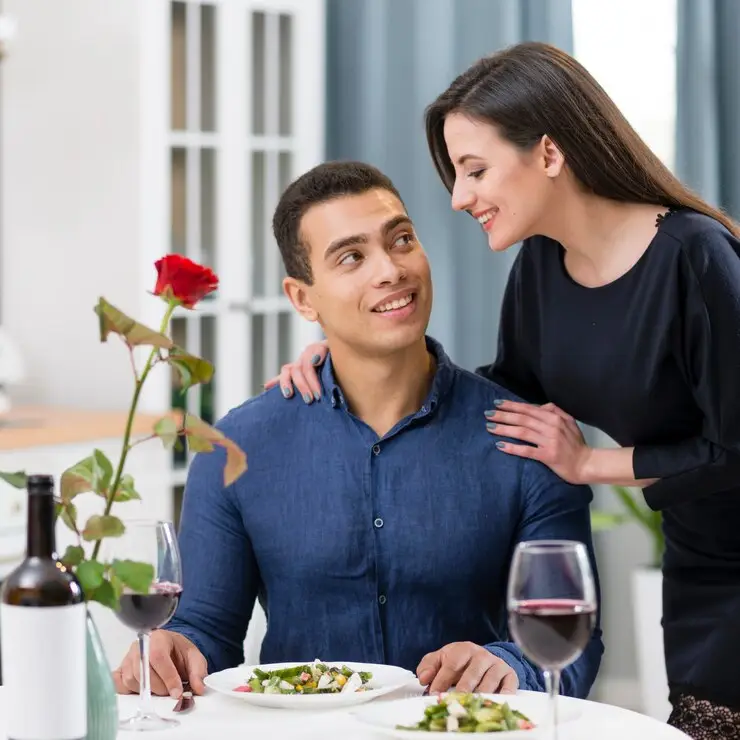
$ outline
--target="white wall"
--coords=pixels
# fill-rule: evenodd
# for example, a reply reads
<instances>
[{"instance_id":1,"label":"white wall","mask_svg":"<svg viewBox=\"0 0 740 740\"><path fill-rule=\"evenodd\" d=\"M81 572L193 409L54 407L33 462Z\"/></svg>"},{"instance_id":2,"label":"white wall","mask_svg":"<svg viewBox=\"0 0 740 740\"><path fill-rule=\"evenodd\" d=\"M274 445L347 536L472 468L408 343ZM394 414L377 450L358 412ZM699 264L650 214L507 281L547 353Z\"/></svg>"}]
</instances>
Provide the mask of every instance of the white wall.
<instances>
[{"instance_id":1,"label":"white wall","mask_svg":"<svg viewBox=\"0 0 740 740\"><path fill-rule=\"evenodd\" d=\"M154 283L139 286L139 56L139 1L103 2L99 0L4 0L3 12L17 21L17 36L8 57L2 62L2 190L4 198L2 228L2 320L22 348L29 374L28 383L14 395L21 401L99 408L126 408L130 398L130 373L126 353L118 341L100 345L93 307L100 294L134 315Z\"/></svg>"},{"instance_id":2,"label":"white wall","mask_svg":"<svg viewBox=\"0 0 740 740\"><path fill-rule=\"evenodd\" d=\"M645 141L669 167L673 166L675 106L675 53L676 13L675 0L573 0L575 55L597 79ZM595 535L602 588L603 625L606 650L596 695L608 702L637 706L637 668L632 613L631 574L634 569L648 563L651 555L648 539L635 524L607 533ZM595 487L596 506L620 510L611 491L606 487ZM600 436L600 446L610 446L611 441Z\"/></svg>"}]
</instances>

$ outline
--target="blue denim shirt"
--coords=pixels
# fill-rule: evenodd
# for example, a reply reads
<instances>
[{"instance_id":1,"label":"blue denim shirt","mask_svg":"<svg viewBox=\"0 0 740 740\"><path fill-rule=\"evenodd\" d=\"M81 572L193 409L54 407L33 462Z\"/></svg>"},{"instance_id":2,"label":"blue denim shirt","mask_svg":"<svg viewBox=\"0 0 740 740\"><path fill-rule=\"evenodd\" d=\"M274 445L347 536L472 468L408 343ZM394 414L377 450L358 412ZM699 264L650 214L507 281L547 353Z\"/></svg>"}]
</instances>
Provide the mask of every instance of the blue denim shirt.
<instances>
[{"instance_id":1,"label":"blue denim shirt","mask_svg":"<svg viewBox=\"0 0 740 740\"><path fill-rule=\"evenodd\" d=\"M175 616L166 628L186 635L206 656L211 673L243 663L243 641L256 597L267 612L267 632L261 648L261 662L336 660L393 664L414 671L425 654L457 641L470 641L484 646L516 669L521 689L544 690L543 676L511 640L507 627L506 588L512 549L519 540L570 539L586 543L593 559L589 518L590 488L567 484L541 463L503 454L485 428L484 410L491 409L495 398L516 398L506 390L453 364L435 340L426 340L438 363L431 391L418 412L402 420L382 438L348 410L328 358L320 374L323 392L320 402L307 405L297 398L286 402L276 387L231 410L217 427L247 452L249 470L228 488L223 488L223 452L195 455L186 485L179 532L185 587ZM585 698L595 678L603 650L599 627L581 658L564 671L560 689L566 694Z\"/></svg>"}]
</instances>

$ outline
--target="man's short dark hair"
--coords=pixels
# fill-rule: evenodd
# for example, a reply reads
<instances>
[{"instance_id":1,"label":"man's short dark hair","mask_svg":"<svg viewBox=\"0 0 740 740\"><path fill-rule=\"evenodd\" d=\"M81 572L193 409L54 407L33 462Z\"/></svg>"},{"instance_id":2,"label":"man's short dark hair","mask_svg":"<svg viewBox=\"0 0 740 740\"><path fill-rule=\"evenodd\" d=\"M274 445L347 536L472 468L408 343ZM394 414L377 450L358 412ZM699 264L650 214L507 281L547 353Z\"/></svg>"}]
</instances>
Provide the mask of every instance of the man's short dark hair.
<instances>
[{"instance_id":1,"label":"man's short dark hair","mask_svg":"<svg viewBox=\"0 0 740 740\"><path fill-rule=\"evenodd\" d=\"M306 172L290 184L282 194L273 217L273 232L281 253L287 275L309 284L313 282L310 260L310 246L303 241L300 231L303 216L313 206L346 196L361 195L371 190L380 189L389 191L403 203L401 197L390 179L375 167L365 163L354 161L334 161L321 164Z\"/></svg>"}]
</instances>

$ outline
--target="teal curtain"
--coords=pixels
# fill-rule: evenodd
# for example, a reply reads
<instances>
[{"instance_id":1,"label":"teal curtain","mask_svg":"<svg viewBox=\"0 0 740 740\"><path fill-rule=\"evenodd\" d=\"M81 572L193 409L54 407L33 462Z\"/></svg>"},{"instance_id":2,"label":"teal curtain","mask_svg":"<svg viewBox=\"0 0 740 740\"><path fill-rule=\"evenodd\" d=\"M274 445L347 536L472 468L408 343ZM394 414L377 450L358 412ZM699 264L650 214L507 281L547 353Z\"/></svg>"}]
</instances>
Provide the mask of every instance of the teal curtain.
<instances>
[{"instance_id":1,"label":"teal curtain","mask_svg":"<svg viewBox=\"0 0 740 740\"><path fill-rule=\"evenodd\" d=\"M376 165L394 180L412 215L432 265L435 295L430 333L442 342L454 360L469 370L494 358L501 295L515 252L492 256L477 224L451 211L448 194L437 177L427 150L423 125L423 109L463 70L480 57L522 40L542 40L572 52L571 0L328 0L327 159L359 159Z\"/></svg>"}]
</instances>

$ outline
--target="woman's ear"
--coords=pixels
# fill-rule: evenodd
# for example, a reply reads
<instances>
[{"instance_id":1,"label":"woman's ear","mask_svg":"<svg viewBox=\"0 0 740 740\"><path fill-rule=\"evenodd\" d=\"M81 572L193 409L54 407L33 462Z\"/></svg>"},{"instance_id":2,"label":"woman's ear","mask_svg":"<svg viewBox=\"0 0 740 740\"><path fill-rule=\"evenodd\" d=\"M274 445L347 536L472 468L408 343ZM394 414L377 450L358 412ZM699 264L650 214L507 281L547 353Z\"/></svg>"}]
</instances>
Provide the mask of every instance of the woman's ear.
<instances>
[{"instance_id":1,"label":"woman's ear","mask_svg":"<svg viewBox=\"0 0 740 740\"><path fill-rule=\"evenodd\" d=\"M543 135L540 144L543 160L545 174L549 177L554 178L560 174L565 164L565 158L562 152L551 138L547 135Z\"/></svg>"},{"instance_id":2,"label":"woman's ear","mask_svg":"<svg viewBox=\"0 0 740 740\"><path fill-rule=\"evenodd\" d=\"M301 281L291 277L286 277L283 281L283 290L293 306L300 315L305 319L312 322L317 322L319 317L317 311L313 308L310 297L310 292L307 285Z\"/></svg>"}]
</instances>

